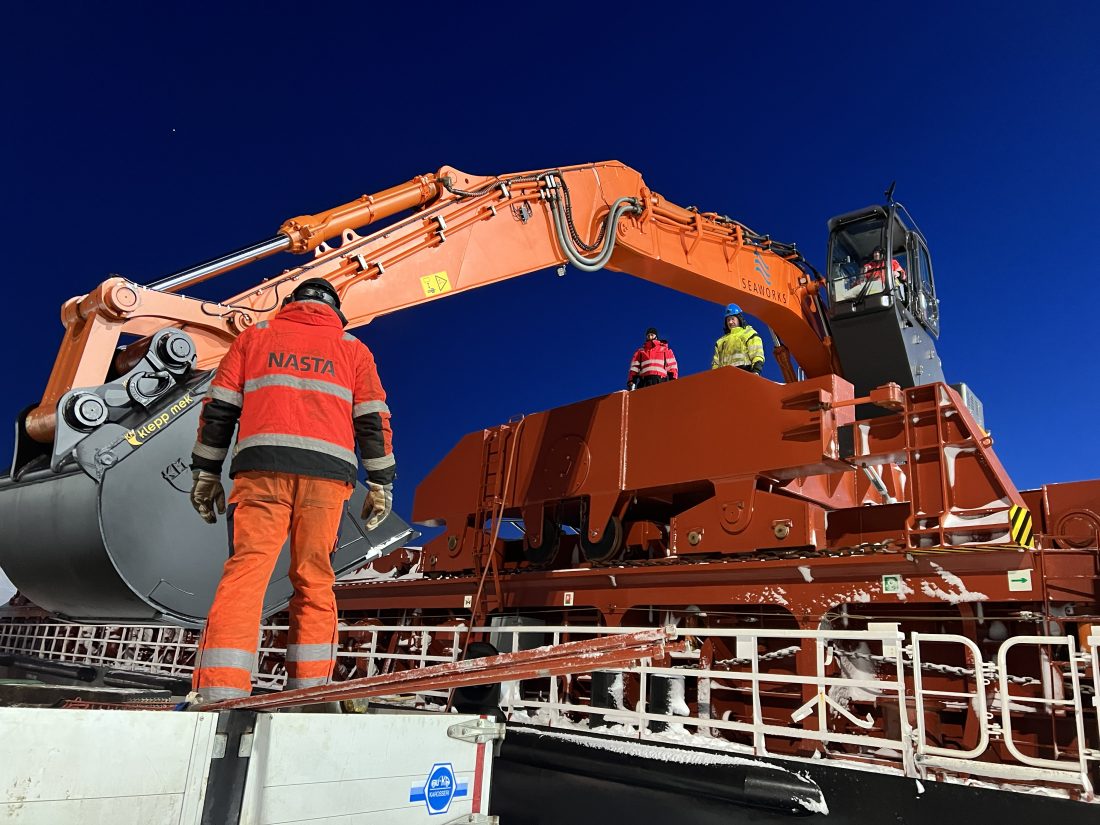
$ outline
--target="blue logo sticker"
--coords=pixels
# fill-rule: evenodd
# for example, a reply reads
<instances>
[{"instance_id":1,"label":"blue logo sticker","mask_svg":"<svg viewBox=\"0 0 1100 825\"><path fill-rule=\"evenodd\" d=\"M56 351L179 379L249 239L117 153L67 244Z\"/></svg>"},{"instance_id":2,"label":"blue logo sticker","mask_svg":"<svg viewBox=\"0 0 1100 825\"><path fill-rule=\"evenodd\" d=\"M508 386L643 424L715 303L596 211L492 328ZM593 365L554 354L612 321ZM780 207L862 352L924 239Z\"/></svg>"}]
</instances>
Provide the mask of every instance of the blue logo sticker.
<instances>
[{"instance_id":1,"label":"blue logo sticker","mask_svg":"<svg viewBox=\"0 0 1100 825\"><path fill-rule=\"evenodd\" d=\"M764 280L767 285L771 287L771 277L770 268L759 252L754 252L754 269Z\"/></svg>"},{"instance_id":2,"label":"blue logo sticker","mask_svg":"<svg viewBox=\"0 0 1100 825\"><path fill-rule=\"evenodd\" d=\"M425 781L415 784L410 789L409 802L425 802L429 815L443 814L447 812L453 799L469 796L469 780L456 777L451 763L436 763L432 767Z\"/></svg>"}]
</instances>

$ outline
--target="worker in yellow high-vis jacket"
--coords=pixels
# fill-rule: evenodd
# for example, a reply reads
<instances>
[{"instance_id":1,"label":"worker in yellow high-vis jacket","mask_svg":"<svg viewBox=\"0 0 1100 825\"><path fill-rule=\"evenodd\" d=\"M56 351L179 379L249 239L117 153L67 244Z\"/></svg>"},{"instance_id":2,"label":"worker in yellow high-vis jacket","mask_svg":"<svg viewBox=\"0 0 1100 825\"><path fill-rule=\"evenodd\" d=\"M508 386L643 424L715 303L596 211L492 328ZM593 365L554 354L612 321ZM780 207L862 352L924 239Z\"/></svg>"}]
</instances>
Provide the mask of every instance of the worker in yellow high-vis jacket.
<instances>
[{"instance_id":1,"label":"worker in yellow high-vis jacket","mask_svg":"<svg viewBox=\"0 0 1100 825\"><path fill-rule=\"evenodd\" d=\"M712 363L712 369L727 366L733 366L758 374L762 372L764 361L764 352L761 337L751 326L746 323L742 309L736 304L729 304L726 308L724 318L724 333L716 342Z\"/></svg>"}]
</instances>

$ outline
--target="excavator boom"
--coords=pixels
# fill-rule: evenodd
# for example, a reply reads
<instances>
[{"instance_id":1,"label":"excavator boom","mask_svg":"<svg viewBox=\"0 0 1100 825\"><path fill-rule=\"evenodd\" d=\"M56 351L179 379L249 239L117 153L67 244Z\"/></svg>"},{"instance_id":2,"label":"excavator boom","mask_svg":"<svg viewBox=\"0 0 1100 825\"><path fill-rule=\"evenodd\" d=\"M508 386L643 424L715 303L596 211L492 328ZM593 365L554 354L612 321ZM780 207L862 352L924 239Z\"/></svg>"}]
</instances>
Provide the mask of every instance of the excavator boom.
<instances>
[{"instance_id":1,"label":"excavator boom","mask_svg":"<svg viewBox=\"0 0 1100 825\"><path fill-rule=\"evenodd\" d=\"M197 367L213 368L238 333L275 313L297 282L307 277L325 277L338 289L350 329L370 322L373 318L438 298L568 262L585 271L609 267L718 303L737 301L779 335L809 377L837 371L817 295L819 285L794 249L754 234L734 220L673 205L649 189L638 172L616 161L488 178L471 176L449 167L327 211L286 221L275 237L144 287L119 278L109 279L90 294L71 299L61 310L66 334L41 403L25 417L25 430L36 442L49 443L55 435L58 403L72 389L101 385L118 365L134 362L116 352L122 334L147 337L169 325L183 330L194 340ZM216 304L178 294L180 289L282 250L314 253L314 260ZM355 229L417 206L416 213L368 236L360 236Z\"/></svg>"}]
</instances>

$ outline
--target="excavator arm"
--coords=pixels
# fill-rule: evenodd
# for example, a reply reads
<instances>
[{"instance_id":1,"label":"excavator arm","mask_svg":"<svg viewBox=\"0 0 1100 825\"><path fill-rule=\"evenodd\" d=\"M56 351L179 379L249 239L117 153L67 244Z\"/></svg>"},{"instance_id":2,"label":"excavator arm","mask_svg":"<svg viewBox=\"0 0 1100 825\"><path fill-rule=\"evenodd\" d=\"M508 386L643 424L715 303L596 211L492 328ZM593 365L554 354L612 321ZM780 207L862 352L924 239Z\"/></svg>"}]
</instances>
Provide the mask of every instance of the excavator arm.
<instances>
[{"instance_id":1,"label":"excavator arm","mask_svg":"<svg viewBox=\"0 0 1100 825\"><path fill-rule=\"evenodd\" d=\"M114 277L87 295L70 299L62 309L65 337L41 402L24 417L25 433L34 441L48 445L56 435L58 414L82 417L71 391L99 385L128 370L146 354L152 334L172 326L188 334L195 350L186 354L198 368L215 368L236 334L274 314L298 282L311 276L328 278L340 294L349 329L410 306L546 268L570 264L589 272L605 266L717 303L736 301L767 324L782 343L778 352L788 380L795 378L791 364L783 358L788 349L808 377L839 372L818 295L821 284L796 250L749 231L736 220L673 205L648 188L638 172L616 161L492 177L472 176L449 167L327 211L286 220L275 237L145 287ZM283 250L314 253L312 260L219 303L179 295L180 290L239 266ZM367 236L359 235L357 229L409 209L417 211ZM121 335L144 339L120 350Z\"/></svg>"}]
</instances>

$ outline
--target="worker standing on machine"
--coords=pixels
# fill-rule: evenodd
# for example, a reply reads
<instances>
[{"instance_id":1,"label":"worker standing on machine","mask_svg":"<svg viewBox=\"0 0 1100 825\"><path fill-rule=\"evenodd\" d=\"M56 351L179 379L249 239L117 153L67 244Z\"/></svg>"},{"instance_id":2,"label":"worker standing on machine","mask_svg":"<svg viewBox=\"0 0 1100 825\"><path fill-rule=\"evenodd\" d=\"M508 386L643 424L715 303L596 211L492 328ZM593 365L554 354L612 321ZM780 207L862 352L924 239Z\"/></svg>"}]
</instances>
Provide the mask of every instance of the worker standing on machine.
<instances>
[{"instance_id":1,"label":"worker standing on machine","mask_svg":"<svg viewBox=\"0 0 1100 825\"><path fill-rule=\"evenodd\" d=\"M668 380L675 380L678 376L678 366L675 355L666 342L659 339L657 328L650 327L646 330L645 341L634 353L629 370L627 385L628 390L650 386Z\"/></svg>"},{"instance_id":2,"label":"worker standing on machine","mask_svg":"<svg viewBox=\"0 0 1100 825\"><path fill-rule=\"evenodd\" d=\"M711 369L727 366L736 366L743 370L759 374L763 371L764 359L763 343L758 333L750 326L746 324L743 312L738 304L729 304L726 308L724 318L724 333L716 342Z\"/></svg>"},{"instance_id":3,"label":"worker standing on machine","mask_svg":"<svg viewBox=\"0 0 1100 825\"><path fill-rule=\"evenodd\" d=\"M204 631L193 677L198 704L249 696L265 590L288 534L291 542L290 578L293 585L286 662L289 689L325 684L331 680L337 646L337 613L330 553L334 550L341 518L358 476L354 448L357 441L369 484L362 514L368 530L376 528L391 511L395 466L386 398L369 348L344 329L339 296L328 281L314 277L298 285L274 319L245 330L230 346L205 397L192 459L194 481L190 500L201 517L212 525L226 508L220 473L239 420L240 429L230 471L234 483L229 505L229 552Z\"/></svg>"}]
</instances>

